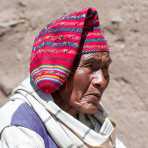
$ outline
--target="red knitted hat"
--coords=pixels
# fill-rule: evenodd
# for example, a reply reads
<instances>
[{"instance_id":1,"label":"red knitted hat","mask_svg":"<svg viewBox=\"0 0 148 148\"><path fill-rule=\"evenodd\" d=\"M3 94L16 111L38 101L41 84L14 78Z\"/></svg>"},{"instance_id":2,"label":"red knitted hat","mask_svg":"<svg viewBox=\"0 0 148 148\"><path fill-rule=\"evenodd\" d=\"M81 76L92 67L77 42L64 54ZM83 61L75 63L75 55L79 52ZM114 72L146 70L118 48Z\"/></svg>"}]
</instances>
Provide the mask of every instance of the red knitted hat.
<instances>
[{"instance_id":1,"label":"red knitted hat","mask_svg":"<svg viewBox=\"0 0 148 148\"><path fill-rule=\"evenodd\" d=\"M39 34L36 38L34 42L32 51L30 67L30 76L36 87L46 93L51 93L58 89L66 80L70 73L77 55L80 54L85 54L103 51L109 51L106 40L105 40L100 28L100 24L98 18L97 12L95 8L86 8L84 10L72 13L68 15L62 17L58 19L47 25L47 27L43 28Z\"/></svg>"}]
</instances>

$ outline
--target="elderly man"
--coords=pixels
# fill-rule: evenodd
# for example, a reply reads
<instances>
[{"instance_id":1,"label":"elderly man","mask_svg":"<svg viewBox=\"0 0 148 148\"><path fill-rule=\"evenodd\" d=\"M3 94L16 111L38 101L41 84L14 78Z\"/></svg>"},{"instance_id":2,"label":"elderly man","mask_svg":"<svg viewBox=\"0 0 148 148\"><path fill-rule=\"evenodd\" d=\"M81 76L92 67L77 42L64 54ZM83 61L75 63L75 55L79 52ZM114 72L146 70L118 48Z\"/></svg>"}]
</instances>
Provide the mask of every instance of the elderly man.
<instances>
[{"instance_id":1,"label":"elderly man","mask_svg":"<svg viewBox=\"0 0 148 148\"><path fill-rule=\"evenodd\" d=\"M7 104L2 107L0 112L1 120L0 126L1 138L1 147L4 148L78 148L87 148L124 148L124 145L115 137L115 126L114 122L110 120L100 102L101 97L109 82L109 67L111 60L109 53L109 49L100 28L97 12L95 8L87 8L81 11L72 13L50 23L46 28L42 29L38 36L36 38L33 46L30 67L30 77L26 79L23 83L14 90Z\"/></svg>"}]
</instances>

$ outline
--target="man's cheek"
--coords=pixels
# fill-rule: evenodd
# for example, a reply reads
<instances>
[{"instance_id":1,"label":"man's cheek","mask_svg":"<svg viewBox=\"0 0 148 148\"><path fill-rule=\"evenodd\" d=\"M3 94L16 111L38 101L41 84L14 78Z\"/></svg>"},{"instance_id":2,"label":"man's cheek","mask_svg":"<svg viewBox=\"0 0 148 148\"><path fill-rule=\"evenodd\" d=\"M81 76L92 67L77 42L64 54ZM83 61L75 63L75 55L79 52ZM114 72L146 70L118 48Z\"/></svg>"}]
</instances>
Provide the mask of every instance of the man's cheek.
<instances>
[{"instance_id":1,"label":"man's cheek","mask_svg":"<svg viewBox=\"0 0 148 148\"><path fill-rule=\"evenodd\" d=\"M79 84L82 88L83 85L87 85L89 82L89 75L87 74L83 71L79 71L78 74L77 72L74 78L74 83L79 86Z\"/></svg>"}]
</instances>

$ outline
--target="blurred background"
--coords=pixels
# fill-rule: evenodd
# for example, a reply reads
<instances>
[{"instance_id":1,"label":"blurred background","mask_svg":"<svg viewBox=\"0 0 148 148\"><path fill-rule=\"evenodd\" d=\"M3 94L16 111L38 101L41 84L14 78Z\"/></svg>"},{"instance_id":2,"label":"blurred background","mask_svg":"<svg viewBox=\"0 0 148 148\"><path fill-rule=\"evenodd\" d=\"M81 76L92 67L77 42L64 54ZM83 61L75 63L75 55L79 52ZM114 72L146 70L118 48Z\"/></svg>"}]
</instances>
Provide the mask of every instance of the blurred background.
<instances>
[{"instance_id":1,"label":"blurred background","mask_svg":"<svg viewBox=\"0 0 148 148\"><path fill-rule=\"evenodd\" d=\"M4 0L0 0L0 106L7 101L7 97L10 93L12 89L16 87L28 74L29 60L32 47L33 41L38 32L52 20L57 18L67 13L87 7L96 7L98 11L102 28L112 50L111 55L113 62L110 69L111 77L110 83L102 99L105 106L113 119L117 124L117 132L119 136L127 146L129 148L148 148L148 70L148 0L81 0L10 0L12 1Z\"/></svg>"}]
</instances>

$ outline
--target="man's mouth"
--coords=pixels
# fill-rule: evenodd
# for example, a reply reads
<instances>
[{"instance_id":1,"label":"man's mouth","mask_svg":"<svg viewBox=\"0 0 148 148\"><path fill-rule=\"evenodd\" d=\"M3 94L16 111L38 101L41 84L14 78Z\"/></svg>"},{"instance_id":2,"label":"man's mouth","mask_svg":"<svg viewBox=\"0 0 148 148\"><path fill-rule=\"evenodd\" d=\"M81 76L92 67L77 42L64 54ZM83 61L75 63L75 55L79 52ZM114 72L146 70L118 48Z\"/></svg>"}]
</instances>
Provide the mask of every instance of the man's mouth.
<instances>
[{"instance_id":1,"label":"man's mouth","mask_svg":"<svg viewBox=\"0 0 148 148\"><path fill-rule=\"evenodd\" d=\"M98 99L101 98L101 94L95 93L90 93L84 96L87 96L92 95L98 98Z\"/></svg>"},{"instance_id":2,"label":"man's mouth","mask_svg":"<svg viewBox=\"0 0 148 148\"><path fill-rule=\"evenodd\" d=\"M88 94L83 96L85 99L85 97L89 97L87 101L89 102L87 103L95 104L93 105L97 106L99 101L100 101L101 97L101 95L97 93L90 93Z\"/></svg>"}]
</instances>

